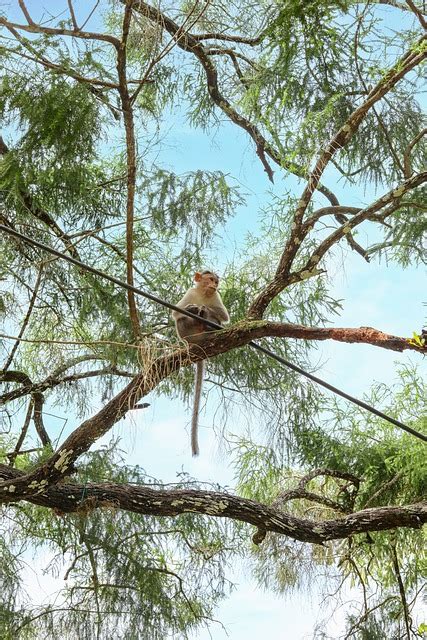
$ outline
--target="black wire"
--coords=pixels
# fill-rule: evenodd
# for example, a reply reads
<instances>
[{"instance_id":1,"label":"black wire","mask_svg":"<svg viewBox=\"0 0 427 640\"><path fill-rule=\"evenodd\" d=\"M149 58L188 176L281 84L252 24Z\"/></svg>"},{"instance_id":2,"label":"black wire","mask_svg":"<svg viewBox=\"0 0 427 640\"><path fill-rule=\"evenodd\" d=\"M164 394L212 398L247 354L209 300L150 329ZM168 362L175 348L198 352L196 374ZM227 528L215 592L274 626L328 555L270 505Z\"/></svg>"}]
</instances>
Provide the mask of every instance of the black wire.
<instances>
[{"instance_id":1,"label":"black wire","mask_svg":"<svg viewBox=\"0 0 427 640\"><path fill-rule=\"evenodd\" d=\"M224 327L165 301L156 296L86 264L76 259L46 245L0 223L0 230L21 240L28 243L69 262L86 271L90 272L107 280L121 287L131 291L156 303L173 310L178 311L182 314L202 322L211 327L217 329L223 329ZM270 357L287 367L349 401L387 421L420 439L427 442L427 436L413 429L405 424L382 412L376 409L370 405L344 392L323 380L312 374L307 372L298 366L288 361L282 357L250 340L249 346Z\"/></svg>"}]
</instances>

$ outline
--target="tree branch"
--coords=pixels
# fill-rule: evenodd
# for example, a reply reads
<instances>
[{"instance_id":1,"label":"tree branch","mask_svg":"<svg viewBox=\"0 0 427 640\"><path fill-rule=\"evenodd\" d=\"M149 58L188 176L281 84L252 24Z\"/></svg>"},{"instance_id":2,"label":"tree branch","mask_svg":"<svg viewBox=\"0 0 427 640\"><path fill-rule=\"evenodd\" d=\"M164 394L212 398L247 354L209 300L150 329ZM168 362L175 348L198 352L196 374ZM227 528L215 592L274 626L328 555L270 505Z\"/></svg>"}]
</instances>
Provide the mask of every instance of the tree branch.
<instances>
[{"instance_id":1,"label":"tree branch","mask_svg":"<svg viewBox=\"0 0 427 640\"><path fill-rule=\"evenodd\" d=\"M424 128L410 141L406 149L405 148L403 163L404 161L404 172L405 178L409 178L412 173L411 158L410 158L413 147L425 136L427 135L427 128Z\"/></svg>"},{"instance_id":2,"label":"tree branch","mask_svg":"<svg viewBox=\"0 0 427 640\"><path fill-rule=\"evenodd\" d=\"M410 505L393 507L389 506L362 510L339 519L318 521L295 517L260 503L223 492L181 489L162 490L144 486L88 483L84 485L72 484L63 484L49 488L40 495L29 497L30 502L67 513L112 506L143 515L164 516L177 516L184 513L198 513L216 517L223 517L248 523L269 532L285 535L295 540L319 544L332 540L345 538L358 533L387 530L402 527L418 529L427 521L427 501ZM17 485L24 476L21 472L0 464L0 478ZM9 496L1 491L0 502L10 502Z\"/></svg>"},{"instance_id":3,"label":"tree branch","mask_svg":"<svg viewBox=\"0 0 427 640\"><path fill-rule=\"evenodd\" d=\"M385 75L370 92L364 102L353 112L328 144L317 161L301 197L296 210L294 222L296 229L291 236L288 246L297 235L305 212L318 183L331 158L341 149L345 147L357 131L368 111L381 99L407 74L424 60L427 56L427 51L425 45L427 41L427 36L423 36ZM285 254L278 268L283 271L289 268L290 262Z\"/></svg>"},{"instance_id":4,"label":"tree branch","mask_svg":"<svg viewBox=\"0 0 427 640\"><path fill-rule=\"evenodd\" d=\"M200 41L204 37L191 34L159 10L140 0L134 0L133 8L153 21L165 28L176 41L177 46L184 51L194 54L202 65L206 75L208 93L215 105L221 109L232 122L247 132L256 145L256 152L270 180L273 181L273 172L267 160L267 156L279 166L289 171L298 177L307 178L307 173L304 168L298 167L293 163L286 162L279 153L264 137L258 127L236 111L228 100L220 91L218 81L218 72L209 55L209 50L204 48ZM334 204L334 196L326 186L322 185L319 180L316 188Z\"/></svg>"},{"instance_id":5,"label":"tree branch","mask_svg":"<svg viewBox=\"0 0 427 640\"><path fill-rule=\"evenodd\" d=\"M411 177L379 198L373 203L364 209L359 209L357 213L343 224L325 239L315 250L300 270L292 273L288 272L289 267L283 266L293 262L303 241L313 228L319 218L333 211L336 207L330 207L319 209L304 222L300 221L298 234L295 235L294 225L274 278L258 295L248 310L248 317L253 318L261 318L270 302L289 285L319 274L318 265L321 259L331 247L348 234L352 229L366 220L380 221L375 215L379 210L386 209L381 218L381 222L404 204L400 201L409 191L427 182L427 170Z\"/></svg>"},{"instance_id":6,"label":"tree branch","mask_svg":"<svg viewBox=\"0 0 427 640\"><path fill-rule=\"evenodd\" d=\"M79 259L79 255L77 249L75 248L69 235L64 232L50 215L50 214L34 203L32 197L28 194L20 192L20 196L24 205L28 212L47 226L63 243L66 249L74 259ZM0 135L0 156L3 156L10 152L10 150ZM11 224L4 218L4 224L13 228Z\"/></svg>"},{"instance_id":7,"label":"tree branch","mask_svg":"<svg viewBox=\"0 0 427 640\"><path fill-rule=\"evenodd\" d=\"M345 147L357 131L364 118L373 105L383 97L408 73L424 60L427 55L426 43L427 36L423 36L385 75L370 92L365 101L353 112L328 144L318 159L296 208L290 234L281 257L273 280L256 299L249 309L249 317L260 318L271 301L286 286L295 280L289 278L290 270L304 238L311 229L310 223L303 224L303 219L314 192L326 167L331 159L341 148ZM310 268L304 267L303 272L303 278L318 274L316 266ZM357 216L340 229L347 228L349 232L357 223ZM316 260L319 251L316 251L312 261Z\"/></svg>"},{"instance_id":8,"label":"tree branch","mask_svg":"<svg viewBox=\"0 0 427 640\"><path fill-rule=\"evenodd\" d=\"M266 337L289 338L320 341L331 340L339 342L368 344L388 350L399 352L410 350L420 353L427 353L427 347L420 347L412 343L409 339L388 334L371 327L348 328L342 327L311 327L290 323L278 323L265 320L259 321L249 321L243 320L220 332L207 333L203 335L203 345L197 345L189 350L185 349L177 350L166 356L155 361L146 376L157 375L157 369L172 366L176 371L174 361L175 357L181 358L181 366L185 367L206 357L211 357L248 344L252 340ZM23 386L3 394L0 399L3 404L35 392L42 392L61 384L106 373L130 377L134 375L131 371L121 371L112 365L100 370L78 373L63 377L58 377L72 366L88 360L102 360L103 358L93 355L86 355L69 362L40 382L32 382L24 372L0 372L0 380L22 382ZM185 353L186 357L181 357Z\"/></svg>"},{"instance_id":9,"label":"tree branch","mask_svg":"<svg viewBox=\"0 0 427 640\"><path fill-rule=\"evenodd\" d=\"M60 447L44 464L17 481L0 485L0 495L9 491L9 501L13 501L16 497L25 498L45 491L48 485L59 481L70 469L71 465L117 422L164 379L180 369L194 363L244 345L254 339L267 336L295 337L304 335L305 339L325 339L332 338L347 342L364 342L398 351L409 349L422 353L427 351L427 347L417 347L403 338L388 335L371 328L350 329L312 328L261 321L252 323L245 321L237 324L226 330L207 333L203 344L191 346L173 351L168 355L158 358L143 372L139 374L118 394L111 400L96 414L77 427Z\"/></svg>"},{"instance_id":10,"label":"tree branch","mask_svg":"<svg viewBox=\"0 0 427 640\"><path fill-rule=\"evenodd\" d=\"M3 368L3 372L7 370L12 362L15 354L20 344L21 339L30 320L31 316L37 296L41 281L44 268L43 262L39 268L37 277L31 297L29 305L26 314L22 323L20 329L17 339L10 352Z\"/></svg>"},{"instance_id":11,"label":"tree branch","mask_svg":"<svg viewBox=\"0 0 427 640\"><path fill-rule=\"evenodd\" d=\"M120 40L113 36L106 34L102 34L94 32L87 32L80 29L76 30L53 28L47 27L33 23L29 25L24 25L8 21L5 17L0 17L0 24L7 28L11 27L23 31L31 33L39 33L49 35L69 36L87 40L95 40L107 42L117 48L120 46Z\"/></svg>"},{"instance_id":12,"label":"tree branch","mask_svg":"<svg viewBox=\"0 0 427 640\"><path fill-rule=\"evenodd\" d=\"M117 70L119 82L119 91L124 120L126 139L127 177L126 227L126 271L128 284L134 287L133 268L133 235L136 171L136 149L132 103L127 84L126 69L126 50L132 14L132 7L133 1L126 1L122 29L122 39L120 45L117 49ZM136 303L134 291L127 290L129 313L133 329L134 336L137 340L141 334L141 330Z\"/></svg>"}]
</instances>

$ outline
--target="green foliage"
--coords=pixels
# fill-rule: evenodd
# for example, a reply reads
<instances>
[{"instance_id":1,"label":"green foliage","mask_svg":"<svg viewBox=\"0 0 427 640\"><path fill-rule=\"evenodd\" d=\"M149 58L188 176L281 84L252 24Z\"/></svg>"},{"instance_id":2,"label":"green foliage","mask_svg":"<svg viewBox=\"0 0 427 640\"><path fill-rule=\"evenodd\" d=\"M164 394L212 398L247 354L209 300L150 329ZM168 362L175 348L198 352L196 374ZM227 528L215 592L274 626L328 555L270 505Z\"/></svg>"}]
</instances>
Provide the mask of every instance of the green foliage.
<instances>
[{"instance_id":1,"label":"green foliage","mask_svg":"<svg viewBox=\"0 0 427 640\"><path fill-rule=\"evenodd\" d=\"M147 208L151 216L154 231L160 231L171 236L179 235L183 242L192 240L195 246L203 247L211 239L213 231L224 224L225 220L230 216L236 207L244 202L236 186L229 185L223 172L194 171L183 175L178 175L159 167L154 166L150 172L143 176L139 188Z\"/></svg>"},{"instance_id":2,"label":"green foliage","mask_svg":"<svg viewBox=\"0 0 427 640\"><path fill-rule=\"evenodd\" d=\"M120 512L114 507L91 511L90 503L85 502L84 485L88 482L108 480L117 483L158 484L154 478L147 477L142 469L126 467L116 443L86 456L76 480L83 485L81 510L76 514L58 514L53 517L51 511L40 507L25 505L16 512L13 529L5 532L5 540L15 552L19 547L26 557L50 549L51 559L45 570L54 577L64 576L65 585L51 602L33 609L26 602L20 611L13 612L14 599L20 594L18 585L10 581L16 578L16 562L10 555L10 561L1 564L2 592L2 637L32 637L58 637L62 634L67 636L108 638L115 634L118 627L126 637L162 639L169 634L184 638L211 616L213 608L228 590L224 575L224 535L230 548L233 533L230 525L188 514L177 519L140 517L129 512ZM191 480L183 477L177 486L185 486Z\"/></svg>"},{"instance_id":3,"label":"green foliage","mask_svg":"<svg viewBox=\"0 0 427 640\"><path fill-rule=\"evenodd\" d=\"M32 33L17 40L10 31L2 42L0 108L7 148L0 147L0 221L124 280L129 277L127 258L131 230L134 283L165 300L177 302L201 265L221 270L221 294L234 322L243 319L257 294L275 278L277 264L290 234L301 189L286 193L276 166L274 189L245 239L233 217L245 200L237 183L223 170L178 172L170 167L168 131L186 115L191 125L214 138L226 115L210 98L205 73L196 56L180 49L185 35L171 41L165 29L134 9L126 47L127 88L132 98L137 154L133 223L129 230L129 177L122 87L117 92L117 62L114 45L96 40ZM9 639L51 637L108 638L120 635L131 638L186 638L212 616L215 607L228 590L226 563L239 554L249 559L260 585L280 593L310 587L319 569L362 587L377 607L373 615L348 617L349 638L380 638L385 628L392 639L403 615L396 579L396 557L409 600L414 598L426 568L421 531L380 532L313 547L270 534L257 549L250 546L248 528L188 513L176 518L142 518L114 506L95 511L84 497L87 482L157 485L142 469L127 467L115 443L82 458L73 481L83 485L80 512L69 516L24 503L8 507L0 538L0 636ZM257 127L287 170L300 177L312 168L314 158L394 64L418 39L416 19L401 30L389 28L374 2L363 7L348 0L281 0L227 5L214 1L202 7L187 0L167 8L170 17L194 33L221 33L229 38L221 51L220 38L200 38L217 70L218 85L230 107ZM297 486L304 472L319 466L354 473L362 481L355 497L334 478L312 479L307 488L342 507L337 511L328 504L303 499L287 501L283 507L290 514L319 520L343 516L342 510L421 501L427 490L425 454L420 441L343 403L324 397L312 384L248 349L237 349L208 361L205 390L214 394L225 442L233 449L237 490L245 497L270 504ZM168 310L137 296L143 349L135 345L126 291L8 237L2 244L0 315L5 315L5 333L26 336L15 352L13 367L41 384L47 409L59 405L76 419L112 397L150 359L169 352L177 342ZM340 172L343 188L393 187L425 164L417 69L367 113L353 139L334 156L335 169L321 179L328 185ZM399 209L382 222L367 253L405 265L425 260L425 193L420 189L405 196ZM341 301L332 298L325 273L283 290L268 306L269 320L325 327L341 310ZM425 433L425 388L414 370L401 369L401 387L392 391L378 384L368 401ZM49 553L51 560L43 569L66 580L57 598L35 607L26 597L21 579L25 563ZM301 340L263 340L259 342L310 371L314 344ZM8 463L20 428L23 403L19 400L8 406L0 441L1 459ZM299 270L336 223L332 216L322 217L301 244L291 269ZM153 393L188 401L193 395L193 372L188 368L165 380ZM123 3L113 1L105 18L108 32L122 38ZM17 455L14 466L27 471L50 456L49 447ZM225 428L243 416L246 433L228 435ZM237 251L221 255L229 235L239 235ZM182 474L177 487L200 486ZM53 26L73 29L72 20L61 18ZM310 216L319 203L316 195L305 215ZM5 384L6 392L18 388L15 382ZM244 38L258 37L257 43L245 44ZM327 270L330 253L319 266ZM34 284L41 273L40 285L35 296ZM422 345L415 333L411 344Z\"/></svg>"},{"instance_id":4,"label":"green foliage","mask_svg":"<svg viewBox=\"0 0 427 640\"><path fill-rule=\"evenodd\" d=\"M412 264L425 264L427 260L427 253L425 249L425 238L427 231L427 218L425 214L426 190L422 188L416 193L412 194L392 216L390 225L385 234L383 242L373 244L368 252L388 261L394 260L403 267L407 267Z\"/></svg>"},{"instance_id":5,"label":"green foliage","mask_svg":"<svg viewBox=\"0 0 427 640\"><path fill-rule=\"evenodd\" d=\"M282 462L275 448L263 447L244 437L236 442L239 453L235 465L238 490L246 497L270 504L280 504L282 495L297 488L301 477L312 468L327 468L355 474L362 482L354 494L355 504L350 506L350 495L336 479L320 475L304 486L310 492L330 499L352 510L386 505L415 503L423 499L427 491L427 468L424 443L411 436L398 432L389 425L352 409L347 411L337 403L330 403L328 417L322 429L312 423L296 430L296 449L302 468L298 473ZM310 589L319 564L323 565L328 576L328 567L337 565L344 579L348 579L352 586L362 586L375 602L378 589L378 611L366 618L366 629L376 628L378 617L388 620L392 631L396 629L396 620L402 620L402 610L394 565L396 553L408 600L416 593L427 572L427 558L425 554L425 532L401 528L394 531L376 532L369 535L357 535L346 541L334 541L320 548L310 548L269 533L261 546L252 549L253 572L262 586L278 592L286 592L296 588ZM394 404L385 408L388 413L407 421L420 431L426 433L427 422L414 416L425 415L426 390L422 380L412 368L407 367L400 370L401 383L396 391L379 386L368 401L377 406L393 396ZM336 517L338 513L323 503L304 499L283 502L283 511L291 515L321 519ZM354 638L364 638L365 625L355 625L360 616L349 617L349 628L355 623ZM332 427L335 415L336 429Z\"/></svg>"},{"instance_id":6,"label":"green foliage","mask_svg":"<svg viewBox=\"0 0 427 640\"><path fill-rule=\"evenodd\" d=\"M47 84L44 76L36 73L29 77L24 75L4 76L1 90L0 110L6 123L17 128L21 135L19 140L0 162L0 191L7 206L15 208L16 215L25 220L30 206L41 215L43 211L52 211L54 220L58 211L67 210L68 224L90 222L96 225L102 224L106 217L116 211L121 200L111 189L101 190L98 185L108 181L107 165L103 167L95 161L102 129L98 103L85 86L54 75Z\"/></svg>"}]
</instances>

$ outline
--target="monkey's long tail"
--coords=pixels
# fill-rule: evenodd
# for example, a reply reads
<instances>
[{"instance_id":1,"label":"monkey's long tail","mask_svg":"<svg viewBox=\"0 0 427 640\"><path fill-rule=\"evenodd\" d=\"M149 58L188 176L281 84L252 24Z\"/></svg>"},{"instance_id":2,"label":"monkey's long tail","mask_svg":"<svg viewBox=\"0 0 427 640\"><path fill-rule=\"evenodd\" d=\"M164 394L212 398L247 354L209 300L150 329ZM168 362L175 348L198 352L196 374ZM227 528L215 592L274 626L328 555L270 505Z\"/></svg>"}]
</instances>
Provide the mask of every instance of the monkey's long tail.
<instances>
[{"instance_id":1,"label":"monkey's long tail","mask_svg":"<svg viewBox=\"0 0 427 640\"><path fill-rule=\"evenodd\" d=\"M202 388L204 373L204 362L203 360L196 363L195 393L194 398L193 410L191 428L191 441L192 455L195 456L199 455L198 434L198 421Z\"/></svg>"}]
</instances>

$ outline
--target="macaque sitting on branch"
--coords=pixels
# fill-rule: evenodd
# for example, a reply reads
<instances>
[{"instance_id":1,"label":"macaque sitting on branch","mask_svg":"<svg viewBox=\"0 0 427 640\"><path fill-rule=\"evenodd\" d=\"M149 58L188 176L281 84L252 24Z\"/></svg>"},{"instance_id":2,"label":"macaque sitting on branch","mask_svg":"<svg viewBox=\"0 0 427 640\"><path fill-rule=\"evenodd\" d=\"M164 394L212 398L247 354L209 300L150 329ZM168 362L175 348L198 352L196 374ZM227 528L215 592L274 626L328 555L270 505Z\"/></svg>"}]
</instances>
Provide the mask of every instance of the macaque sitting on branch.
<instances>
[{"instance_id":1,"label":"macaque sitting on branch","mask_svg":"<svg viewBox=\"0 0 427 640\"><path fill-rule=\"evenodd\" d=\"M185 309L198 316L221 325L229 322L229 315L218 292L219 277L211 271L196 272L194 278L195 286L188 289L183 298L177 303L178 307ZM215 330L202 322L181 314L177 311L173 311L172 315L174 319L178 336L189 343L199 343L204 332ZM198 361L196 365L195 393L191 427L191 444L193 456L197 456L199 452L198 441L198 418L204 372L204 361Z\"/></svg>"}]
</instances>

